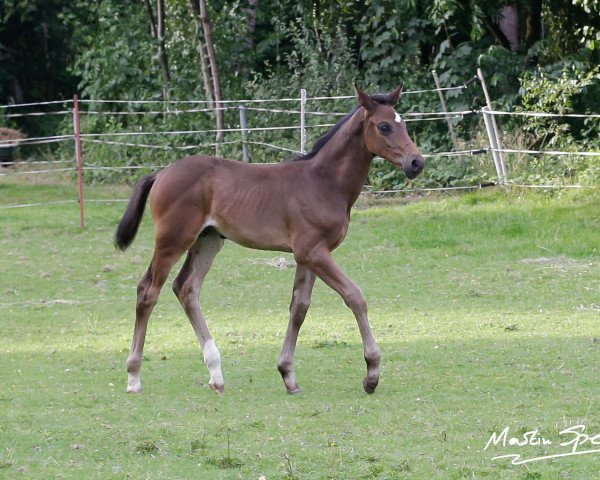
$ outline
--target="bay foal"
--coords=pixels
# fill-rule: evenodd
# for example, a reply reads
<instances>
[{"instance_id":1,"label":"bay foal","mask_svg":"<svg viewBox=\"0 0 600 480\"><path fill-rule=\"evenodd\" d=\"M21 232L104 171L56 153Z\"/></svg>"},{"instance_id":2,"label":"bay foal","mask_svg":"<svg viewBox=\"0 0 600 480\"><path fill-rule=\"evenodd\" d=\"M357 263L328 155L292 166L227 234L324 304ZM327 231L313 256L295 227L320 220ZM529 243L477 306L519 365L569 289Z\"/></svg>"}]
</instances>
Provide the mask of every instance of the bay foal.
<instances>
[{"instance_id":1,"label":"bay foal","mask_svg":"<svg viewBox=\"0 0 600 480\"><path fill-rule=\"evenodd\" d=\"M145 336L149 317L172 267L186 251L188 256L173 283L173 289L188 317L202 347L212 389L220 393L224 388L220 356L200 308L199 295L203 281L223 243L225 238L250 248L291 252L297 264L290 308L290 319L278 364L287 392L293 394L300 391L294 375L293 360L298 334L310 303L314 283L317 276L339 294L356 317L363 343L367 372L363 385L367 393L373 393L379 381L380 352L372 335L367 316L367 306L361 291L345 274L333 259L331 253L343 240L347 231L351 209L365 183L374 156L380 156L399 168L412 180L425 167L423 158L408 135L405 124L393 108L403 91L401 86L390 94L370 96L356 87L358 105L318 141L311 152L293 161L276 164L250 164L213 157L193 156L181 159L162 171L144 177L136 187L115 235L115 246L123 251L131 244L139 227L148 197L155 228L155 249L149 268L138 285L135 328L127 364L128 378L127 393L141 392L140 374Z\"/></svg>"}]
</instances>

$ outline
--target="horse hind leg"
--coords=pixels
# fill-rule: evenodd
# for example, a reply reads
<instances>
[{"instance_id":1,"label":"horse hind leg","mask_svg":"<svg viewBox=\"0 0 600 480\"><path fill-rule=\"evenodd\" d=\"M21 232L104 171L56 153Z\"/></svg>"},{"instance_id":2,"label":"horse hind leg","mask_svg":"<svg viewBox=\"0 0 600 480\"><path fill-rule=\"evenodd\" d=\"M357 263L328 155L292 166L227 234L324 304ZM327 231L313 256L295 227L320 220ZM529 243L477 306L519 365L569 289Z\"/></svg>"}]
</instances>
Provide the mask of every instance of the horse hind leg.
<instances>
[{"instance_id":1,"label":"horse hind leg","mask_svg":"<svg viewBox=\"0 0 600 480\"><path fill-rule=\"evenodd\" d=\"M224 241L216 230L208 227L198 238L196 242L189 250L183 266L173 283L173 290L180 302L198 338L201 347L204 353L204 360L210 374L209 386L216 392L221 394L224 390L224 382L221 367L220 355L201 310L199 299L201 288L205 277L211 267L216 256L222 248Z\"/></svg>"},{"instance_id":2,"label":"horse hind leg","mask_svg":"<svg viewBox=\"0 0 600 480\"><path fill-rule=\"evenodd\" d=\"M140 375L142 363L144 345L148 321L154 307L158 300L161 288L166 280L171 269L180 256L180 254L172 253L164 253L156 249L151 263L146 273L138 285L137 292L136 315L136 319L130 352L126 363L128 375L127 393L141 393L141 386Z\"/></svg>"}]
</instances>

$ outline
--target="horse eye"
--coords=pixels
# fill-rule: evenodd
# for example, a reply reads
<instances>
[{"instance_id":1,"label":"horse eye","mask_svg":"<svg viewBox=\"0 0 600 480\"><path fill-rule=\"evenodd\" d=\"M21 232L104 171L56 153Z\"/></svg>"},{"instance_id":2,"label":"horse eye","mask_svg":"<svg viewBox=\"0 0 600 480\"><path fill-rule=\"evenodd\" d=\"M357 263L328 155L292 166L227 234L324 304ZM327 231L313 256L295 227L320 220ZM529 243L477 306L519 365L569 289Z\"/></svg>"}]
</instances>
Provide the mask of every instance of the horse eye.
<instances>
[{"instance_id":1,"label":"horse eye","mask_svg":"<svg viewBox=\"0 0 600 480\"><path fill-rule=\"evenodd\" d=\"M392 132L392 128L390 124L386 122L383 122L378 125L378 127L379 131L384 135L386 135Z\"/></svg>"}]
</instances>

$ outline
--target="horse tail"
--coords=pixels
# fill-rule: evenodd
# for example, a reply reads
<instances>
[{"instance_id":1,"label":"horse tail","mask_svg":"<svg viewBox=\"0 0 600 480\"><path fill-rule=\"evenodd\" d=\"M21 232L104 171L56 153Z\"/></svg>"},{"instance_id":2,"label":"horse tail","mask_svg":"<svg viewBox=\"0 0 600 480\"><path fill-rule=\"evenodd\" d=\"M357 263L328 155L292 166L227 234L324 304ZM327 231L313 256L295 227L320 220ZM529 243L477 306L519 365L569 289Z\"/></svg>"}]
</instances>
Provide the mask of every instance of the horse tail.
<instances>
[{"instance_id":1,"label":"horse tail","mask_svg":"<svg viewBox=\"0 0 600 480\"><path fill-rule=\"evenodd\" d=\"M153 173L142 178L137 184L124 214L117 228L114 239L114 244L116 248L125 251L134 240L143 216L146 202L150 191L157 177L157 173Z\"/></svg>"}]
</instances>

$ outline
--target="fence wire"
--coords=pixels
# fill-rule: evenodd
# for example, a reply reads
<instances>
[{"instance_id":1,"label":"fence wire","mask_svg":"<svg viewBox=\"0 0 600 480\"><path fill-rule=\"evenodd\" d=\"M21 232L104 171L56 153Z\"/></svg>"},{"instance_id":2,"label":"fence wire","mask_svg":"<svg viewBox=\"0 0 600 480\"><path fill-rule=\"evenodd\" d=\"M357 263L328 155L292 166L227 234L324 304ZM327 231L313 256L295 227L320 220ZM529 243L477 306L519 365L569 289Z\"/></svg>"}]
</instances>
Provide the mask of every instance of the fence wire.
<instances>
[{"instance_id":1,"label":"fence wire","mask_svg":"<svg viewBox=\"0 0 600 480\"><path fill-rule=\"evenodd\" d=\"M300 109L288 106L300 104L301 98L223 100L217 103L201 100L152 100L88 99L78 101L87 108L80 111L81 118L108 117L123 118L129 116L136 119L146 116L167 116L178 118L187 115L213 115L217 109L236 116L225 129L189 129L101 132L86 131L79 136L84 145L104 145L108 147L201 153L209 149L216 149L254 146L275 152L298 155L304 147L295 148L293 135L306 130L318 131L329 128L335 124L316 120L346 116L347 112L335 111L319 111L321 107L306 109L307 103L313 105L355 99L354 95L304 97L305 102ZM501 145L496 148L483 144L469 149L423 153L427 160L464 160L478 155L515 154L533 156L579 157L591 159L600 158L600 151L570 151L517 148L507 148ZM0 118L15 119L22 117L65 116L73 115L74 100L51 101L0 106ZM482 118L482 109L454 111L406 112L401 115L405 122L458 121L473 115ZM62 162L25 162L3 161L0 177L31 175L43 175L76 171L76 167L19 169L25 165L52 164ZM13 140L0 140L0 150L75 141L74 133ZM485 113L500 117L599 119L600 114L554 113L520 111L512 112L490 109ZM385 190L365 190L364 195L376 195L470 190L482 188L482 183L462 186L416 187ZM143 165L102 165L87 161L82 165L85 172L153 170L165 167L159 164ZM596 185L564 184L535 184L509 179L506 184L513 187L542 189L561 188L596 188ZM403 91L403 95L454 92L463 92L474 81L479 79L475 76L461 85L432 89ZM238 121L237 116L242 110L255 113L254 126L234 126ZM1 209L68 204L72 201L0 205ZM238 137L225 141L199 141L203 136L225 134ZM271 136L279 132L288 136L277 139ZM289 117L293 124L285 124L282 115ZM278 121L278 126L263 124L269 121ZM127 109L123 111L110 111L103 108ZM37 111L18 111L25 108ZM294 121L300 115L302 122ZM44 111L51 108L60 109Z\"/></svg>"}]
</instances>

